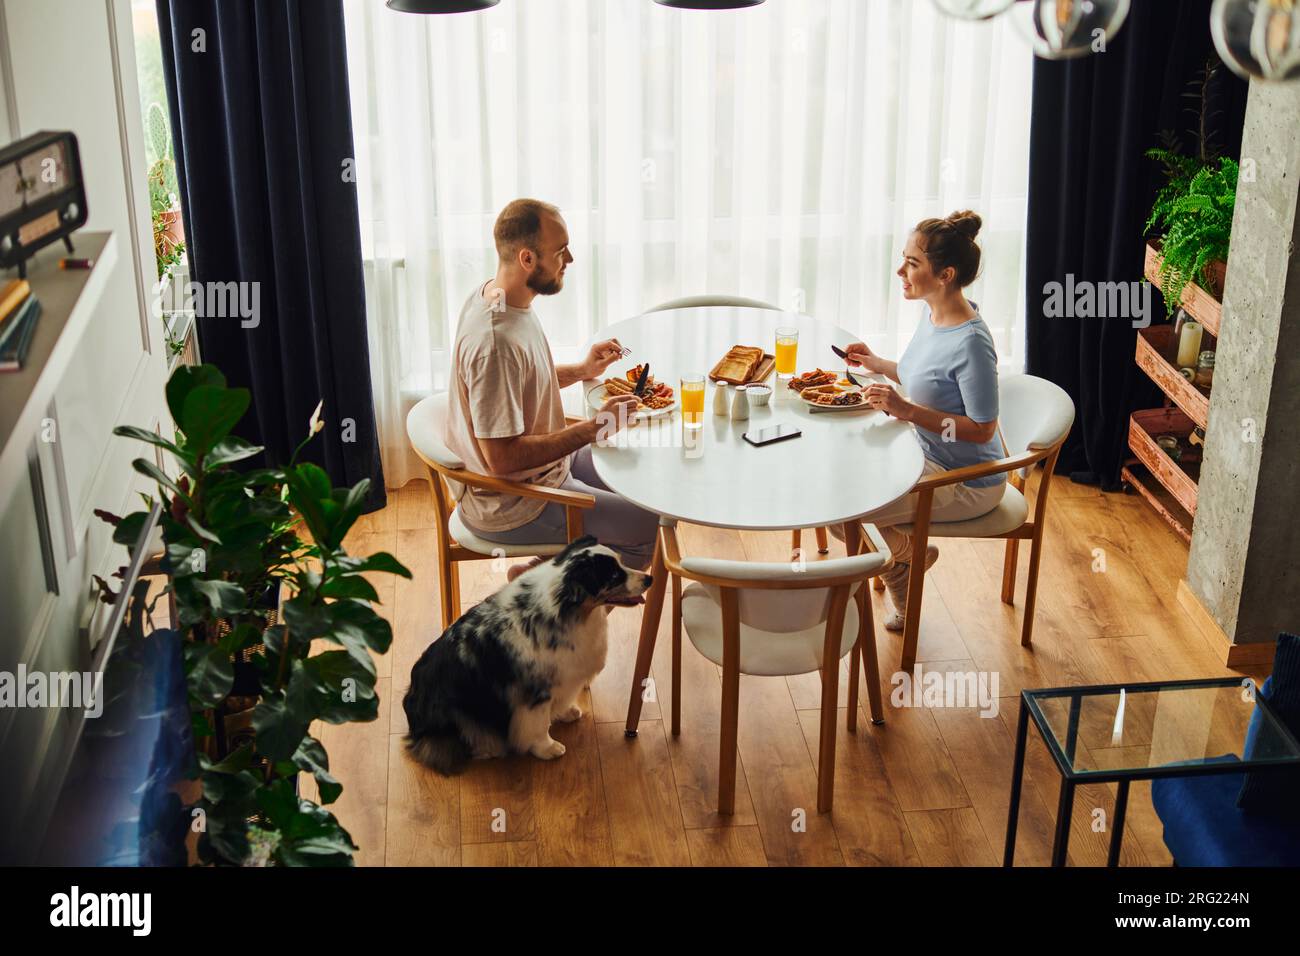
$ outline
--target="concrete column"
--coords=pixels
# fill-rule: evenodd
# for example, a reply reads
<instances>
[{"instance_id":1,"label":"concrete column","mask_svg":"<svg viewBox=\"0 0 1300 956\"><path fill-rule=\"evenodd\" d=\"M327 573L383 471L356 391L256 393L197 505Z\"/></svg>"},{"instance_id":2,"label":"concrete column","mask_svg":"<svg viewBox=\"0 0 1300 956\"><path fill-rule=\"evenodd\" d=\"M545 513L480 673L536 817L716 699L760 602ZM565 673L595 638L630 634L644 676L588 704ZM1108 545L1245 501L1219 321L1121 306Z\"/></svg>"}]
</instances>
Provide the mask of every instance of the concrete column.
<instances>
[{"instance_id":1,"label":"concrete column","mask_svg":"<svg viewBox=\"0 0 1300 956\"><path fill-rule=\"evenodd\" d=\"M1271 660L1271 647L1279 630L1300 631L1300 256L1297 207L1300 182L1300 84L1268 84L1251 81L1242 145L1242 180L1238 186L1212 398L1187 575L1187 588L1231 645L1226 656L1233 662Z\"/></svg>"}]
</instances>

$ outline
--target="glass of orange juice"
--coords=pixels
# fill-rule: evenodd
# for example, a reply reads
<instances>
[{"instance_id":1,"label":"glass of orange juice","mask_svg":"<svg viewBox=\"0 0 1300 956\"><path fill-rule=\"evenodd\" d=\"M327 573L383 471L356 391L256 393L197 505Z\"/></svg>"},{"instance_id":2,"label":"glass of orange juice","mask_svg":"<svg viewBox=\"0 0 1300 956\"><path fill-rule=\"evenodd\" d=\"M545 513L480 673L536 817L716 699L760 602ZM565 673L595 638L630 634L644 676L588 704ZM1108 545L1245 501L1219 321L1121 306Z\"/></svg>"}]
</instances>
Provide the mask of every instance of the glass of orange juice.
<instances>
[{"instance_id":1,"label":"glass of orange juice","mask_svg":"<svg viewBox=\"0 0 1300 956\"><path fill-rule=\"evenodd\" d=\"M798 329L786 327L776 329L775 360L775 367L778 377L785 378L795 375L797 363Z\"/></svg>"},{"instance_id":2,"label":"glass of orange juice","mask_svg":"<svg viewBox=\"0 0 1300 956\"><path fill-rule=\"evenodd\" d=\"M680 385L681 394L680 398L683 423L686 428L694 429L702 428L705 396L705 376L701 374L689 374L681 376Z\"/></svg>"}]
</instances>

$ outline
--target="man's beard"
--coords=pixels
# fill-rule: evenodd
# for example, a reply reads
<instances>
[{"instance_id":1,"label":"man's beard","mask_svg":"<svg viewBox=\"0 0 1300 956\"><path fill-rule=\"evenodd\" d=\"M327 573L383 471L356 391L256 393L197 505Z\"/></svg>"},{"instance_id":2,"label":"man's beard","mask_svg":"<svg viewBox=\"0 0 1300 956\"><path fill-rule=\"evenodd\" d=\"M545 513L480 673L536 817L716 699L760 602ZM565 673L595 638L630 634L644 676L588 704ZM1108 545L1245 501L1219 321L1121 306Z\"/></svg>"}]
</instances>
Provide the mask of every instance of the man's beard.
<instances>
[{"instance_id":1,"label":"man's beard","mask_svg":"<svg viewBox=\"0 0 1300 956\"><path fill-rule=\"evenodd\" d=\"M558 273L543 277L537 271L527 276L526 286L541 296L551 296L559 293L562 289L563 277Z\"/></svg>"}]
</instances>

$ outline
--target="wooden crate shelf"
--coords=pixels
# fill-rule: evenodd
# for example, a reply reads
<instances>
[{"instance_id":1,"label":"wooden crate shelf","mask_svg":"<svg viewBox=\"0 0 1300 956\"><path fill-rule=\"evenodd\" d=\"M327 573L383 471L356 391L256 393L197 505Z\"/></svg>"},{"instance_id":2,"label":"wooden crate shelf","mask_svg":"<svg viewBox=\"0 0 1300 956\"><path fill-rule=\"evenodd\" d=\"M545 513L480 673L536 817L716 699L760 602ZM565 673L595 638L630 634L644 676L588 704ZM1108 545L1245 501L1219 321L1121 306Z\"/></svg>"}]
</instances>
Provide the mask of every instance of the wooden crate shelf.
<instances>
[{"instance_id":1,"label":"wooden crate shelf","mask_svg":"<svg viewBox=\"0 0 1300 956\"><path fill-rule=\"evenodd\" d=\"M1207 332L1218 338L1222 315L1222 304L1209 292L1196 283L1189 283L1185 288L1179 305L1193 318L1204 326ZM1152 243L1147 243L1145 252L1144 275L1159 289L1159 272L1161 261L1159 249ZM1167 302L1170 312L1174 311L1174 305Z\"/></svg>"},{"instance_id":2,"label":"wooden crate shelf","mask_svg":"<svg viewBox=\"0 0 1300 956\"><path fill-rule=\"evenodd\" d=\"M1134 412L1130 418L1129 447L1135 456L1184 509L1189 516L1194 517L1196 511L1200 458L1199 449L1189 444L1187 440L1195 426L1191 418L1177 408L1161 408ZM1178 437L1182 451L1181 461L1175 461L1156 444L1155 437L1164 434L1171 434Z\"/></svg>"},{"instance_id":3,"label":"wooden crate shelf","mask_svg":"<svg viewBox=\"0 0 1300 956\"><path fill-rule=\"evenodd\" d=\"M1137 459L1131 459L1121 471L1121 477L1125 484L1137 491L1186 543L1190 544L1192 524L1192 516L1185 511L1178 502Z\"/></svg>"},{"instance_id":4,"label":"wooden crate shelf","mask_svg":"<svg viewBox=\"0 0 1300 956\"><path fill-rule=\"evenodd\" d=\"M1208 420L1209 396L1184 378L1172 360L1176 357L1176 344L1173 339L1174 331L1170 325L1158 325L1139 330L1136 346L1136 361L1139 367L1154 381L1164 394L1201 428L1205 428Z\"/></svg>"}]
</instances>

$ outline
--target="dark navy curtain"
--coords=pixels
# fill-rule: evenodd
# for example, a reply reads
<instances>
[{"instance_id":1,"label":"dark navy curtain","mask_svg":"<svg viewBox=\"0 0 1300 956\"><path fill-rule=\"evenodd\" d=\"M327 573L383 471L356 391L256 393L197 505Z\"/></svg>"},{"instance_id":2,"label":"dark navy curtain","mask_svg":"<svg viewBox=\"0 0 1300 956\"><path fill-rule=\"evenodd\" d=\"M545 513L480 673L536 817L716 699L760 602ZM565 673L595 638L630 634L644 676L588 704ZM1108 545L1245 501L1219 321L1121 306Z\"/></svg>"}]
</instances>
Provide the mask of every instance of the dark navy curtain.
<instances>
[{"instance_id":1,"label":"dark navy curtain","mask_svg":"<svg viewBox=\"0 0 1300 956\"><path fill-rule=\"evenodd\" d=\"M237 430L241 436L266 447L269 463L283 464L306 434L313 409L323 398L326 426L302 456L323 466L337 486L372 478L368 511L382 507L385 500L369 371L365 305L342 0L156 0L192 278L206 293L197 331L203 360L219 367L231 384L250 388L253 408Z\"/></svg>"},{"instance_id":2,"label":"dark navy curtain","mask_svg":"<svg viewBox=\"0 0 1300 956\"><path fill-rule=\"evenodd\" d=\"M1175 131L1187 152L1196 152L1199 102L1193 85L1209 57L1216 60L1209 30L1210 0L1139 0L1106 51L1071 61L1034 61L1027 237L1027 371L1060 384L1076 402L1076 423L1058 461L1057 472L1110 489L1116 487L1127 452L1128 417L1136 409L1162 406L1162 394L1135 365L1136 330L1129 318L1065 318L1044 316L1045 286L1073 275L1075 282L1130 282L1142 279L1145 241L1142 229L1163 179L1160 165L1143 154L1161 144L1161 130ZM1221 66L1211 87L1209 132L1223 155L1238 157L1248 85ZM1167 319L1159 292L1152 290L1153 323Z\"/></svg>"}]
</instances>

